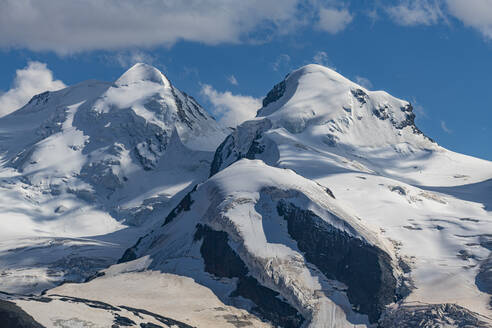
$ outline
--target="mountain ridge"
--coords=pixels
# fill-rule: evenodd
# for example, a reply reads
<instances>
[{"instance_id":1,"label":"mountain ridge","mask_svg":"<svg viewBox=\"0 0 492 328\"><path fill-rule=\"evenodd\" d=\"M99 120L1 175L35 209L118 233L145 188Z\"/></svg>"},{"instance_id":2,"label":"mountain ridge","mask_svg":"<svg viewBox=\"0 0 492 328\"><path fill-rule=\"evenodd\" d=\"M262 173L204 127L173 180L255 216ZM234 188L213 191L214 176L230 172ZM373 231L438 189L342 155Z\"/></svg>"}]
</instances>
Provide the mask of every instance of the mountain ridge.
<instances>
[{"instance_id":1,"label":"mountain ridge","mask_svg":"<svg viewBox=\"0 0 492 328\"><path fill-rule=\"evenodd\" d=\"M9 166L1 168L4 194L13 198L23 188L31 199L56 212L73 214L73 206L60 207L59 201L68 195L71 201L94 202L93 193L105 209L112 208L106 215L125 227L100 237L80 236L72 239L20 240L0 244L0 260L13 266L4 274L15 278L0 284L2 290L10 284L22 292L42 289L14 279L27 274L45 276L44 268L81 280L74 267L89 263L83 276L92 278L84 283L69 283L44 291L45 304L33 296L12 297L13 301L42 324L51 327L56 320L67 323L74 319L108 326L122 321L109 309L114 305L136 324L158 323L154 314L191 326L329 327L333 328L435 325L491 327L492 323L489 237L492 233L492 215L484 193L491 192L492 163L449 151L425 136L415 124L411 105L382 91L369 91L328 68L310 64L292 72L266 95L256 117L230 131L213 125L194 99L174 88L163 74L150 66L138 64L125 73L118 83L86 82L104 90L92 102L80 103L76 95L64 108L50 107L54 114L42 140L46 144L55 141L76 154L74 176L67 175L68 162L39 180L50 192L31 193L34 179L50 157L36 157L36 147L22 155L22 173ZM52 264L19 268L13 265L15 257L39 255L42 249L62 251ZM65 193L63 189L53 193L53 181L60 181L74 189L88 183L96 192ZM38 106L52 106L50 94L37 96L17 116ZM12 138L5 126L16 113L0 120L0 137ZM114 288L126 283L138 303ZM207 133L215 140L214 149L203 149ZM56 318L48 306L60 306L67 310ZM79 129L95 119L102 120L81 134ZM103 302L107 310L93 310L90 302ZM86 245L69 254L65 250L79 243ZM203 303L187 297L202 294ZM61 280L42 285L49 289ZM98 264L93 260L109 257ZM108 134L94 133L101 129Z\"/></svg>"}]
</instances>

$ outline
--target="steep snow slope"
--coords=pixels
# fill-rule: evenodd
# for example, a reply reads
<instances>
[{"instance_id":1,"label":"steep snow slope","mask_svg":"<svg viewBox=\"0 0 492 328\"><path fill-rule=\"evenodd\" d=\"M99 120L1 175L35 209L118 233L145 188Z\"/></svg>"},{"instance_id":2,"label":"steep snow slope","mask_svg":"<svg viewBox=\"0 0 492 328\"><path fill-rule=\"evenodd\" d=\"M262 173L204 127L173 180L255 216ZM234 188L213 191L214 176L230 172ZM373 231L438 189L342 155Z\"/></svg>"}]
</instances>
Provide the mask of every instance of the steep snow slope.
<instances>
[{"instance_id":1,"label":"steep snow slope","mask_svg":"<svg viewBox=\"0 0 492 328\"><path fill-rule=\"evenodd\" d=\"M225 169L187 195L163 222L162 227L153 230L125 253L122 260L127 261L143 256L150 256L146 269L187 276L213 290L225 303L244 308L275 325L286 327L364 327L378 318L385 306L402 297L407 289L397 258L392 256L392 245L381 238L379 232L367 228L352 214L342 209L327 189L288 170L271 167L260 161L251 161L244 159Z\"/></svg>"},{"instance_id":2,"label":"steep snow slope","mask_svg":"<svg viewBox=\"0 0 492 328\"><path fill-rule=\"evenodd\" d=\"M0 260L3 277L0 281L0 290L29 292L42 290L55 281L66 279L79 280L112 263L122 250L134 241L135 235L142 234L152 222L153 216L165 215L175 204L172 199L206 178L215 147L223 140L227 132L192 98L176 89L160 71L148 65L136 64L114 83L89 81L55 92L47 92L34 97L26 106L0 120L1 183L0 214ZM15 260L22 254L23 261Z\"/></svg>"},{"instance_id":3,"label":"steep snow slope","mask_svg":"<svg viewBox=\"0 0 492 328\"><path fill-rule=\"evenodd\" d=\"M367 172L395 178L414 184L446 186L477 182L490 178L490 173L482 168L489 166L489 162L454 153L444 149L425 136L414 124L415 115L411 106L408 102L397 99L382 91L369 91L327 68L319 65L307 65L289 74L286 79L274 87L266 96L255 120L246 123L221 146L223 150L214 167L214 173L237 158L259 150L254 148L259 138L264 138L262 147L267 147L271 141L275 145L271 151L265 151L265 160L280 166L284 165L297 170L311 171L313 176L321 163L329 164L330 172L321 166L319 174L332 172L355 171Z\"/></svg>"},{"instance_id":4,"label":"steep snow slope","mask_svg":"<svg viewBox=\"0 0 492 328\"><path fill-rule=\"evenodd\" d=\"M273 166L292 169L297 173L330 188L342 207L351 210L368 226L380 231L383 237L395 244L396 255L408 262L407 275L416 287L406 300L428 303L455 303L491 317L489 301L490 280L489 266L484 266L490 251L487 239L492 232L492 214L490 210L492 163L446 150L422 134L414 124L414 115L409 104L380 91L370 92L327 68L316 65L309 65L292 73L267 95L256 119L245 123L229 136L217 150L212 168L212 175L240 158L258 158Z\"/></svg>"}]
</instances>

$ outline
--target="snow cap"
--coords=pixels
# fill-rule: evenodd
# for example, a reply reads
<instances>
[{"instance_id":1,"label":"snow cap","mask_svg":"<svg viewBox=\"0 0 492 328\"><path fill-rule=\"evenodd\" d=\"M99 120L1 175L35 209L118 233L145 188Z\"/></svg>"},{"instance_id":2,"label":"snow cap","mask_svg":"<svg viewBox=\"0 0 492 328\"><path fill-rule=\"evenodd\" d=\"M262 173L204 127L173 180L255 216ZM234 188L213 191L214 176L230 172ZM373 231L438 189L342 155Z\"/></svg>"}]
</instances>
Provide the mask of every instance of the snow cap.
<instances>
[{"instance_id":1,"label":"snow cap","mask_svg":"<svg viewBox=\"0 0 492 328\"><path fill-rule=\"evenodd\" d=\"M115 83L116 85L121 86L128 85L145 81L156 83L160 84L164 86L169 86L170 83L166 76L156 68L150 65L142 63L137 63L124 73Z\"/></svg>"}]
</instances>

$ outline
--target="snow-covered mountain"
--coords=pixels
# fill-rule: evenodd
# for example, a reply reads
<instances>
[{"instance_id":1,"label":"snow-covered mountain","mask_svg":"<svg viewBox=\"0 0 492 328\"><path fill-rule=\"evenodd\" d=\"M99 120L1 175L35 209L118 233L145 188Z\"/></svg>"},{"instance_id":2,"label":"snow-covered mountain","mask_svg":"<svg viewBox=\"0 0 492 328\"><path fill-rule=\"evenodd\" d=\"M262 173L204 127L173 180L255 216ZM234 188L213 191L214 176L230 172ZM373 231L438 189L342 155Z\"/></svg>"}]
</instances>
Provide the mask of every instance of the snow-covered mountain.
<instances>
[{"instance_id":1,"label":"snow-covered mountain","mask_svg":"<svg viewBox=\"0 0 492 328\"><path fill-rule=\"evenodd\" d=\"M45 110L53 107L48 100L35 101L5 119L3 139L11 136L18 148L5 150L4 171L11 175L1 185L34 222L36 213L65 199L82 200L107 216L116 225L135 225L108 235L109 228L104 238L64 238L62 244L88 243L79 250L81 256L92 257L91 251L110 258L99 266L88 262L92 272L113 261L118 250L120 263L103 270L86 283L67 283L44 292L43 296L7 295L0 309L16 307L17 318L36 321L45 327L67 326L218 327L492 327L491 297L492 291L492 163L452 152L439 146L416 127L412 105L381 91L369 91L324 66L308 65L291 73L267 94L256 118L240 125L225 138L225 132L192 99L173 88L160 72L139 64L113 84L107 84L90 100L68 100L68 89L60 91L58 99L66 115L57 131L30 142L27 133L35 120L34 102L45 103ZM7 244L18 248L0 253L0 263L12 266L12 257L34 249L17 239ZM49 162L49 147L80 145L80 154ZM0 279L0 291L11 285L14 292L39 290L22 282L10 283L11 270ZM217 147L214 156L198 142L208 139ZM55 240L35 249L50 252L58 246ZM116 243L118 247L89 246L89 243ZM84 193L70 191L91 187L89 201ZM160 106L146 105L158 94ZM121 238L131 240L123 253ZM183 119L177 108L184 108L189 120ZM129 122L138 126L131 129L119 128ZM88 141L76 141L80 130ZM117 142L122 144L120 152L110 148ZM190 158L196 158L194 169L182 166L191 164ZM34 115L28 121L17 118L23 115ZM142 118L147 124L139 126L135 117ZM41 204L30 210L29 201ZM154 138L157 130L167 136ZM22 190L26 190L23 199L16 195ZM43 193L44 188L61 192ZM50 223L37 222L39 229ZM70 225L75 233L83 229ZM29 270L28 259L22 267Z\"/></svg>"},{"instance_id":2,"label":"snow-covered mountain","mask_svg":"<svg viewBox=\"0 0 492 328\"><path fill-rule=\"evenodd\" d=\"M27 105L8 116L0 119L1 185L0 210L0 260L3 277L0 281L0 289L7 291L28 291L45 289L52 281L79 280L112 263L146 226L152 223L152 215L164 215L176 205L172 200L173 196L183 193L207 177L214 150L228 133L191 97L175 88L163 74L153 67L143 64L136 64L113 83L89 81L55 92L48 92L35 96ZM26 264L17 260L19 257L34 258ZM84 239L96 235L101 237Z\"/></svg>"}]
</instances>

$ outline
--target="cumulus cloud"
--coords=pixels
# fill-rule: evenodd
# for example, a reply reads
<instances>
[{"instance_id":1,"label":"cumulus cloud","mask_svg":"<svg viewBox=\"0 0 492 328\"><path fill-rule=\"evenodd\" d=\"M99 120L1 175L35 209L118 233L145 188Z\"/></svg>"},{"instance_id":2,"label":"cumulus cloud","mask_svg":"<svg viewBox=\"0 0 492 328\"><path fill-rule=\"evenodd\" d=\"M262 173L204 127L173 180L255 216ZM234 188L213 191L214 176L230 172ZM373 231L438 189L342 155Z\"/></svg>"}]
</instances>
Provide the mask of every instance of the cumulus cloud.
<instances>
[{"instance_id":1,"label":"cumulus cloud","mask_svg":"<svg viewBox=\"0 0 492 328\"><path fill-rule=\"evenodd\" d=\"M356 83L367 89L372 89L373 86L370 80L367 78L360 76L356 76L355 81L356 79Z\"/></svg>"},{"instance_id":2,"label":"cumulus cloud","mask_svg":"<svg viewBox=\"0 0 492 328\"><path fill-rule=\"evenodd\" d=\"M467 26L477 29L488 39L492 39L492 1L488 0L446 0L448 9L451 14L460 20Z\"/></svg>"},{"instance_id":3,"label":"cumulus cloud","mask_svg":"<svg viewBox=\"0 0 492 328\"><path fill-rule=\"evenodd\" d=\"M343 30L352 22L353 18L352 14L346 9L325 8L321 8L319 12L319 17L318 28L329 33L334 34L338 33Z\"/></svg>"},{"instance_id":4,"label":"cumulus cloud","mask_svg":"<svg viewBox=\"0 0 492 328\"><path fill-rule=\"evenodd\" d=\"M230 91L222 92L216 91L212 86L204 84L202 87L201 93L207 98L214 107L213 112L218 118L219 122L229 127L235 127L245 121L255 117L258 109L261 108L261 99L255 98L250 96L236 95L232 94Z\"/></svg>"},{"instance_id":5,"label":"cumulus cloud","mask_svg":"<svg viewBox=\"0 0 492 328\"><path fill-rule=\"evenodd\" d=\"M55 0L1 0L0 5L0 48L26 48L36 51L54 51L63 54L101 49L110 50L163 45L170 46L180 40L194 41L212 45L222 43L234 43L244 41L260 29L266 29L272 34L290 33L300 24L306 24L306 7L300 4L309 0L282 0L281 6L277 0L244 0L240 1L220 0L190 0L186 1L176 0L91 0L77 1Z\"/></svg>"},{"instance_id":6,"label":"cumulus cloud","mask_svg":"<svg viewBox=\"0 0 492 328\"><path fill-rule=\"evenodd\" d=\"M25 68L16 71L16 76L14 80L12 88L8 91L0 95L0 117L8 114L23 106L35 95L47 91L54 91L66 87L62 81L58 80L54 80L52 71L48 69L46 63L34 62L29 62Z\"/></svg>"},{"instance_id":7,"label":"cumulus cloud","mask_svg":"<svg viewBox=\"0 0 492 328\"><path fill-rule=\"evenodd\" d=\"M390 17L397 24L405 26L426 25L432 25L438 23L441 19L445 19L446 16L443 11L442 6L442 2L438 0L401 0L397 5L388 7L387 11Z\"/></svg>"}]
</instances>

